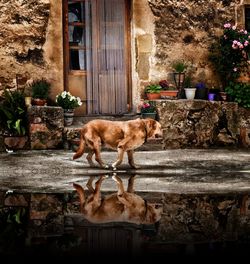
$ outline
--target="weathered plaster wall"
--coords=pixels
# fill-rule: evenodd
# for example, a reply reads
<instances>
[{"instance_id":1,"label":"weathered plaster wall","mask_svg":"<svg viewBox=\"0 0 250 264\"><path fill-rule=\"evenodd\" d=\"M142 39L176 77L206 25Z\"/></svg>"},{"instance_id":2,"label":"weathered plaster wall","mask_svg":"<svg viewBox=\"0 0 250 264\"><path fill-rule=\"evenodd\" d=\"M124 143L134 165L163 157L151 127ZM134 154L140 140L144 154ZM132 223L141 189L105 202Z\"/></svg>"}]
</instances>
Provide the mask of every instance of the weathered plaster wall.
<instances>
[{"instance_id":1,"label":"weathered plaster wall","mask_svg":"<svg viewBox=\"0 0 250 264\"><path fill-rule=\"evenodd\" d=\"M16 86L16 74L23 80L24 83L29 80L44 77L52 82L52 98L60 90L62 90L63 84L62 37L62 7L61 0L16 0L10 1L4 0L0 0L0 25L1 29L0 36L0 82L2 88L7 87L12 88Z\"/></svg>"},{"instance_id":2,"label":"weathered plaster wall","mask_svg":"<svg viewBox=\"0 0 250 264\"><path fill-rule=\"evenodd\" d=\"M173 82L171 63L177 59L183 59L192 66L194 80L207 82L208 86L217 85L218 81L212 71L208 61L208 47L215 37L222 33L224 23L228 22L237 23L240 27L244 22L244 5L249 4L250 0L234 0L230 1L224 0L218 1L214 0L210 1L200 0L201 1L189 0L184 0L180 1L172 0L133 0L133 29L135 41L134 51L135 57L135 68L133 84L137 84L137 89L135 99L137 104L140 96L143 92L144 86L150 82L156 82L163 78Z\"/></svg>"}]
</instances>

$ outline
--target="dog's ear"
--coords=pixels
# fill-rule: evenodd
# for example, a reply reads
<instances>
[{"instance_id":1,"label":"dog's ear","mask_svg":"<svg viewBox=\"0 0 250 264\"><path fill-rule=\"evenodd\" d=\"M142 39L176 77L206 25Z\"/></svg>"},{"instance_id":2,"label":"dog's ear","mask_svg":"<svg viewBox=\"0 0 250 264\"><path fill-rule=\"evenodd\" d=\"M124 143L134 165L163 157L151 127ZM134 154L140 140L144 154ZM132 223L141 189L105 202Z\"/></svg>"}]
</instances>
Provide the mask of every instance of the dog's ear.
<instances>
[{"instance_id":1,"label":"dog's ear","mask_svg":"<svg viewBox=\"0 0 250 264\"><path fill-rule=\"evenodd\" d=\"M156 120L154 120L150 118L148 118L147 120L146 118L147 124L149 129L156 129Z\"/></svg>"},{"instance_id":2,"label":"dog's ear","mask_svg":"<svg viewBox=\"0 0 250 264\"><path fill-rule=\"evenodd\" d=\"M151 137L156 129L157 128L157 124L156 122L158 121L149 118L144 120L146 120L147 131L148 133L148 137Z\"/></svg>"}]
</instances>

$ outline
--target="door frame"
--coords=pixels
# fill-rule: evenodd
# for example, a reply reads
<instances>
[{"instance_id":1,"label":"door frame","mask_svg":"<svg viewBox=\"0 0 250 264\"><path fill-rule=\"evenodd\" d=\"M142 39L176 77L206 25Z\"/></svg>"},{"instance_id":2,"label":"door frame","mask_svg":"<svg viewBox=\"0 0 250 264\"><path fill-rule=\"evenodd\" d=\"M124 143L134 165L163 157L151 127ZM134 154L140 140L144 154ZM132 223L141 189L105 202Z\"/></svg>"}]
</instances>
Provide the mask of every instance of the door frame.
<instances>
[{"instance_id":1,"label":"door frame","mask_svg":"<svg viewBox=\"0 0 250 264\"><path fill-rule=\"evenodd\" d=\"M127 79L127 108L129 114L133 110L132 103L132 84L131 51L131 32L132 10L132 0L125 0L126 9L125 20L125 26L126 30L124 46L126 58L126 68L127 76L125 76ZM69 75L85 75L87 79L87 71L78 71L70 70L69 63L69 40L68 35L69 37L68 20L68 0L62 0L63 10L62 15L63 24L62 22L63 28L63 68L64 90L69 92ZM82 101L85 102L89 99L87 98L81 98ZM79 0L73 0L70 2L79 2ZM83 115L89 115L88 113ZM97 1L99 0L94 0ZM101 114L96 114L99 115ZM119 115L121 114L116 114Z\"/></svg>"}]
</instances>

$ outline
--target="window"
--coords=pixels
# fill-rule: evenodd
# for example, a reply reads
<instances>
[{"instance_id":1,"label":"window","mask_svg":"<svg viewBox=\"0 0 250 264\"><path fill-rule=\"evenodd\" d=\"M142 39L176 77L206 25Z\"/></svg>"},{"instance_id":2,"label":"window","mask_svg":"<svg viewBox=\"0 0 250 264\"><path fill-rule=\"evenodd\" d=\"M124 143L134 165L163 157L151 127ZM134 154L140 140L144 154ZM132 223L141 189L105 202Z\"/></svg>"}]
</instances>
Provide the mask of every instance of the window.
<instances>
[{"instance_id":1,"label":"window","mask_svg":"<svg viewBox=\"0 0 250 264\"><path fill-rule=\"evenodd\" d=\"M86 31L86 25L88 25L90 19L89 16L89 9L90 1L82 0L66 0L64 2L65 22L64 20L65 25L64 29L67 29L65 43L65 49L67 61L68 71L81 71L84 73L86 70L86 42L87 42L86 38L88 35Z\"/></svg>"}]
</instances>

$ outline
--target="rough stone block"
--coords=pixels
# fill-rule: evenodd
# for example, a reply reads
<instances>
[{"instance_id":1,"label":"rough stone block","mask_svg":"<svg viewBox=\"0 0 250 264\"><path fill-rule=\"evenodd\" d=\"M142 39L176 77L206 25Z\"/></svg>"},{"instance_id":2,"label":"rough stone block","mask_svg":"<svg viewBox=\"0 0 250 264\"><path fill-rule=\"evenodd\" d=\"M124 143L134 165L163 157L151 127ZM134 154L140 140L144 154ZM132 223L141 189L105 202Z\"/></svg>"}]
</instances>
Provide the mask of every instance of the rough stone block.
<instances>
[{"instance_id":1,"label":"rough stone block","mask_svg":"<svg viewBox=\"0 0 250 264\"><path fill-rule=\"evenodd\" d=\"M159 120L163 128L163 148L175 148L198 147L224 146L238 145L238 135L237 137L239 123L238 116L238 107L237 103L199 100L162 100L157 102L157 107L159 116Z\"/></svg>"},{"instance_id":2,"label":"rough stone block","mask_svg":"<svg viewBox=\"0 0 250 264\"><path fill-rule=\"evenodd\" d=\"M58 215L62 213L62 208L63 204L61 200L58 196L51 194L32 194L31 196L30 209L30 219L32 220L36 219L37 220L46 220L50 214L53 214Z\"/></svg>"},{"instance_id":3,"label":"rough stone block","mask_svg":"<svg viewBox=\"0 0 250 264\"><path fill-rule=\"evenodd\" d=\"M20 206L27 207L29 204L29 194L9 194L11 195L7 195L6 199L5 197L4 205L7 206Z\"/></svg>"},{"instance_id":4,"label":"rough stone block","mask_svg":"<svg viewBox=\"0 0 250 264\"><path fill-rule=\"evenodd\" d=\"M64 124L63 109L60 107L42 106L33 106L28 108L28 114L30 138L31 149L53 149L62 147L63 135Z\"/></svg>"},{"instance_id":5,"label":"rough stone block","mask_svg":"<svg viewBox=\"0 0 250 264\"><path fill-rule=\"evenodd\" d=\"M146 35L141 35L137 37L137 43L138 53L151 53L152 51L152 36L149 34L144 34Z\"/></svg>"},{"instance_id":6,"label":"rough stone block","mask_svg":"<svg viewBox=\"0 0 250 264\"><path fill-rule=\"evenodd\" d=\"M138 59L137 68L138 74L140 78L140 79L145 80L147 80L149 77L149 71L150 67L149 62L149 58L150 54L148 53L141 53L138 55Z\"/></svg>"}]
</instances>

